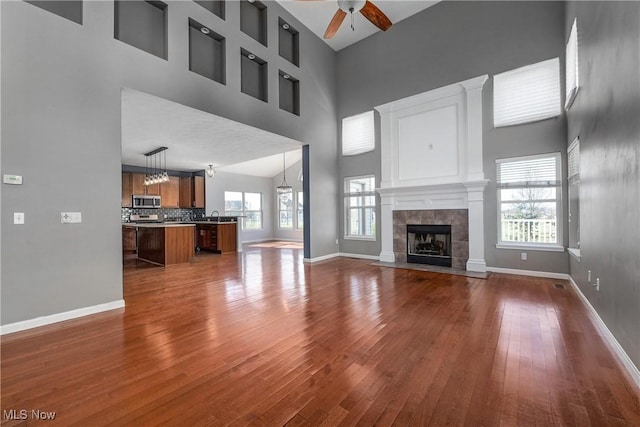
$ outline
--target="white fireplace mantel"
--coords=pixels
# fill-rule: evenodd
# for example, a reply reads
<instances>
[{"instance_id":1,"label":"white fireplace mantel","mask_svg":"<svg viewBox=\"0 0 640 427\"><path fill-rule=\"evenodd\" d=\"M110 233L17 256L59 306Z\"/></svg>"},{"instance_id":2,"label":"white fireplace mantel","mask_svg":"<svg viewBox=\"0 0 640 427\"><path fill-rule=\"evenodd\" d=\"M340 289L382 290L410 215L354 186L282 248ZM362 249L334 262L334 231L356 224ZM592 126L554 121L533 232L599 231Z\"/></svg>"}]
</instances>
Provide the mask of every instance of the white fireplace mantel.
<instances>
[{"instance_id":1,"label":"white fireplace mantel","mask_svg":"<svg viewBox=\"0 0 640 427\"><path fill-rule=\"evenodd\" d=\"M381 261L394 262L393 241L393 210L469 209L469 257L466 270L485 272L484 246L483 192L488 181L484 177L482 154L482 88L488 77L484 75L376 107L381 116L381 148L382 164L381 187L377 190L381 196Z\"/></svg>"}]
</instances>

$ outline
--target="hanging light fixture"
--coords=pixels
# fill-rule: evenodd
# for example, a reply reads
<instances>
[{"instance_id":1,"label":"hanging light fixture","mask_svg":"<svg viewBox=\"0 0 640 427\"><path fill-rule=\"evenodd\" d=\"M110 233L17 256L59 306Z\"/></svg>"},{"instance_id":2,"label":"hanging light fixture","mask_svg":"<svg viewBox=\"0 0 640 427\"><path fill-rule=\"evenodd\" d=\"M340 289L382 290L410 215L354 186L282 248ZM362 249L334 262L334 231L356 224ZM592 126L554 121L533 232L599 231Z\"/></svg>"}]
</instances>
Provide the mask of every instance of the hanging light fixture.
<instances>
[{"instance_id":1,"label":"hanging light fixture","mask_svg":"<svg viewBox=\"0 0 640 427\"><path fill-rule=\"evenodd\" d=\"M283 179L282 183L278 186L277 185L276 190L279 195L293 192L293 187L287 184L286 179L286 153L283 153Z\"/></svg>"},{"instance_id":2,"label":"hanging light fixture","mask_svg":"<svg viewBox=\"0 0 640 427\"><path fill-rule=\"evenodd\" d=\"M206 173L209 178L213 178L215 175L215 171L212 165L210 164L208 168L207 170L206 168Z\"/></svg>"},{"instance_id":3,"label":"hanging light fixture","mask_svg":"<svg viewBox=\"0 0 640 427\"><path fill-rule=\"evenodd\" d=\"M145 176L144 185L149 185L161 183L169 181L169 178L166 166L166 153L167 147L159 147L159 148L145 154ZM162 152L165 152L163 157Z\"/></svg>"}]
</instances>

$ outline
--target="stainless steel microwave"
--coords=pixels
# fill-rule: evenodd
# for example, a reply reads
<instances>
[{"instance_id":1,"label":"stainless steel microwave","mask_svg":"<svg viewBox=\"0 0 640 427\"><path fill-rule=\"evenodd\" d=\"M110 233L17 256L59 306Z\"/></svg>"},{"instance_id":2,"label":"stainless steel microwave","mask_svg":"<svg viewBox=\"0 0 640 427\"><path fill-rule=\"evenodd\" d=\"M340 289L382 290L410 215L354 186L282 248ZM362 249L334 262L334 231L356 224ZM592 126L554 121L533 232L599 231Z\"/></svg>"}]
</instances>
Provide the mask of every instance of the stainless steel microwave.
<instances>
[{"instance_id":1,"label":"stainless steel microwave","mask_svg":"<svg viewBox=\"0 0 640 427\"><path fill-rule=\"evenodd\" d=\"M161 196L155 195L132 195L132 208L161 208Z\"/></svg>"}]
</instances>

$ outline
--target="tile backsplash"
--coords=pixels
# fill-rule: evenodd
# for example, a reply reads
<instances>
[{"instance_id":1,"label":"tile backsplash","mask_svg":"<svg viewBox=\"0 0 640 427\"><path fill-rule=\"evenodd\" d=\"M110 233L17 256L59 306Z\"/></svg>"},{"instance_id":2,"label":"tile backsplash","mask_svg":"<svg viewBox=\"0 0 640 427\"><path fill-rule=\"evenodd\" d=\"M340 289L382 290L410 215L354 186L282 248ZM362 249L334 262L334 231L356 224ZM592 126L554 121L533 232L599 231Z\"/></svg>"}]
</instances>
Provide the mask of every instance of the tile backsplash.
<instances>
[{"instance_id":1,"label":"tile backsplash","mask_svg":"<svg viewBox=\"0 0 640 427\"><path fill-rule=\"evenodd\" d=\"M123 223L130 222L130 215L148 215L157 214L159 219L167 221L194 221L203 219L205 216L205 208L171 208L149 209L121 207L121 219Z\"/></svg>"}]
</instances>

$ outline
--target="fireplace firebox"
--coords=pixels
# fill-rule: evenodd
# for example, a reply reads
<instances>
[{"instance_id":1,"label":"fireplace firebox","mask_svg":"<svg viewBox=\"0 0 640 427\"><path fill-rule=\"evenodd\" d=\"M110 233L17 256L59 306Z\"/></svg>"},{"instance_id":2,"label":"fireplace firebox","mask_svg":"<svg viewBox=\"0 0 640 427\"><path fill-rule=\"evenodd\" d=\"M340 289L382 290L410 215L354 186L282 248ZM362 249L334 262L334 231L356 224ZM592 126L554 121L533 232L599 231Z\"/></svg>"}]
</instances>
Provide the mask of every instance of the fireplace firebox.
<instances>
[{"instance_id":1,"label":"fireplace firebox","mask_svg":"<svg viewBox=\"0 0 640 427\"><path fill-rule=\"evenodd\" d=\"M450 267L452 266L451 241L451 225L408 224L407 225L407 263L418 263Z\"/></svg>"}]
</instances>

